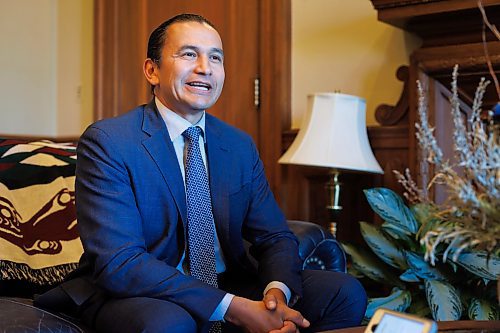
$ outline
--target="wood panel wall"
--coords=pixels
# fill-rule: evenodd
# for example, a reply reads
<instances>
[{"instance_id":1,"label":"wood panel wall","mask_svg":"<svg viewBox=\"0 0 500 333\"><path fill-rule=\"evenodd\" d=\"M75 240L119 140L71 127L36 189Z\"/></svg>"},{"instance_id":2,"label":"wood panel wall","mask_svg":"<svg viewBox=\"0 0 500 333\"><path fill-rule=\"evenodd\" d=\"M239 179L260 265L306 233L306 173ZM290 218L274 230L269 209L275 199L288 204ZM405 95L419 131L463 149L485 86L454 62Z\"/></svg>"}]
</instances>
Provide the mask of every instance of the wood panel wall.
<instances>
[{"instance_id":1,"label":"wood panel wall","mask_svg":"<svg viewBox=\"0 0 500 333\"><path fill-rule=\"evenodd\" d=\"M95 16L95 120L115 116L151 99L148 86L142 74L142 65L150 30L151 16L157 17L158 6L170 6L187 10L195 3L181 0L158 1L154 0L94 0ZM279 195L281 180L281 168L277 163L282 151L281 133L290 127L291 79L291 2L287 0L256 0L258 7L258 19L259 39L257 48L258 66L258 76L260 80L260 106L257 111L256 120L257 126L255 138L258 143L260 152L272 190ZM231 92L236 91L242 84L237 78L238 69L248 65L244 59L233 59L234 69L225 69L235 73ZM197 8L201 8L212 13L218 11L215 7L228 2L223 0L210 2L197 1ZM221 18L221 24L240 24L229 17ZM244 8L245 3L230 1L232 7ZM245 39L241 36L234 36L244 43ZM246 28L245 22L241 22L241 30Z\"/></svg>"},{"instance_id":2,"label":"wood panel wall","mask_svg":"<svg viewBox=\"0 0 500 333\"><path fill-rule=\"evenodd\" d=\"M471 96L470 89L480 76L488 75L481 36L476 1L470 0L398 0L371 0L380 20L415 33L423 39L423 46L412 55L409 68L402 67L396 74L397 79L406 82L400 98L396 105L382 105L376 111L376 119L382 126L368 128L369 138L375 155L385 172L383 176L364 174L343 174L341 180L344 185L341 199L344 209L339 217L338 236L341 240L361 242L357 222L361 220L380 223L365 200L362 189L382 185L401 193L401 188L392 174L393 169L403 171L407 166L415 175L419 170L419 161L414 128L417 102L415 80L423 74L446 85L454 62L461 65L463 87L462 96L465 100ZM291 47L291 5L289 0L263 1L259 2L259 26L261 38L259 44L261 91L261 103L259 119L260 151L272 189L289 218L309 220L327 227L330 218L326 209L326 193L324 186L327 180L327 170L311 168L278 165L277 161L297 134L290 130L291 102L290 94L291 66L290 51ZM116 76L122 64L113 61L117 51L116 46L120 39L116 38L117 26L115 15L129 15L134 20L143 20L147 12L142 1L96 0L96 117L102 117L105 111L121 109L119 103L127 103L117 98L123 88ZM499 73L500 55L500 44L487 32L488 46L495 70ZM498 1L482 0L493 21L499 27L500 11ZM148 94L147 87L130 93L140 97ZM128 38L135 39L145 31L130 31ZM494 93L488 92L486 104L496 102ZM127 50L131 61L137 57L136 50ZM142 76L133 74L128 80L143 80Z\"/></svg>"},{"instance_id":3,"label":"wood panel wall","mask_svg":"<svg viewBox=\"0 0 500 333\"><path fill-rule=\"evenodd\" d=\"M396 105L380 105L376 111L376 119L381 126L368 128L369 139L375 155L385 172L384 176L348 174L342 175L343 189L341 196L343 209L338 219L339 224L337 235L340 240L358 243L363 243L359 232L358 221L363 220L375 223L383 222L372 212L361 191L366 188L382 186L395 190L400 195L403 191L391 171L409 168L413 177L417 179L421 186L425 186L431 169L422 168L420 153L417 146L414 125L417 120L417 102L416 79L422 79L429 90L428 94L430 117L430 123L436 126L436 133L445 151L452 151L452 141L448 137L452 131L449 113L448 92L452 69L455 64L459 64L461 75L459 79L460 94L463 101L468 103L472 100L476 85L483 76L491 79L485 54L486 47L494 71L500 75L500 44L489 31L485 32L487 44L482 43L482 20L476 1L470 0L371 0L378 13L379 20L407 30L420 36L423 41L422 47L415 51L409 60L410 66L399 68L396 74L397 79L405 82L401 96ZM303 167L287 166L283 168L283 181L282 196L285 200L284 208L289 217L310 220L327 227L330 220L325 206L327 201L324 186L327 180L327 170ZM482 0L492 24L500 25L500 3L496 1ZM494 86L490 85L485 97L484 107L485 111L500 100ZM285 131L283 135L283 146L287 147L296 135L295 131ZM446 194L438 191L434 195L443 198Z\"/></svg>"},{"instance_id":4,"label":"wood panel wall","mask_svg":"<svg viewBox=\"0 0 500 333\"><path fill-rule=\"evenodd\" d=\"M461 97L464 101L470 103L474 95L475 89L481 77L492 79L487 63L489 59L497 77L500 73L500 42L483 23L482 16L476 0L415 0L411 1L401 0L370 0L377 11L379 20L406 30L419 36L423 42L422 46L413 53L410 58L408 99L409 107L409 123L414 124L417 119L417 108L418 102L417 91L415 83L417 79L426 77L439 82L446 88L450 87L452 69L455 64L459 64L459 85ZM483 6L491 24L499 26L500 22L500 3L495 0L482 0ZM415 136L415 129L413 125L409 127L410 150L409 155L409 164L413 171L418 172L419 156ZM483 104L485 110L496 104L500 100L493 83L486 92ZM440 123L438 119L431 119L431 123L435 123L437 132L450 130L450 128ZM435 112L442 113L449 112L444 108ZM437 104L432 100L428 100L431 105ZM485 43L483 43L483 28L484 34Z\"/></svg>"}]
</instances>

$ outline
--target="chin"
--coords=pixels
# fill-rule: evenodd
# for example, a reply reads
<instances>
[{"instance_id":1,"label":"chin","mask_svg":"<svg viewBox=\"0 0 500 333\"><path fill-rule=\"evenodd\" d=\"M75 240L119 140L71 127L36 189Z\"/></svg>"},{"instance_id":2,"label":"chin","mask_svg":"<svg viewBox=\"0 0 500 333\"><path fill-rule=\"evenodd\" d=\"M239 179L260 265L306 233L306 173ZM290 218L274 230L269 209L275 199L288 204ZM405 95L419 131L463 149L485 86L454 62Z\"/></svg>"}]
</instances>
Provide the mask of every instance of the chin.
<instances>
[{"instance_id":1,"label":"chin","mask_svg":"<svg viewBox=\"0 0 500 333\"><path fill-rule=\"evenodd\" d=\"M191 107L193 110L202 111L206 110L211 107L216 103L214 102L208 103L204 102L206 103L195 103L191 104Z\"/></svg>"}]
</instances>

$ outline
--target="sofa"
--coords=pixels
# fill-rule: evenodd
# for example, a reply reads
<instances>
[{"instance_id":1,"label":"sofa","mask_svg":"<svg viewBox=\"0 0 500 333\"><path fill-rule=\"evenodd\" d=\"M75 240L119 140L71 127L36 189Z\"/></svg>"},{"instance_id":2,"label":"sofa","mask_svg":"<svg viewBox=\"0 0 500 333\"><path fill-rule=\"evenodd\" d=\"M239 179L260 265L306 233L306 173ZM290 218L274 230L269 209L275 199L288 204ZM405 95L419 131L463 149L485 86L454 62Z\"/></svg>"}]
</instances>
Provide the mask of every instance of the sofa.
<instances>
[{"instance_id":1,"label":"sofa","mask_svg":"<svg viewBox=\"0 0 500 333\"><path fill-rule=\"evenodd\" d=\"M72 271L76 268L83 249L79 238L76 217L74 188L76 159L76 142L57 142L46 140L15 137L17 138L0 138L0 332L92 332L76 320L57 313L50 313L32 306L33 297L51 288L59 283ZM346 272L345 254L339 244L332 235L316 224L302 221L289 220L289 226L298 238L300 256L303 260L303 268L329 270Z\"/></svg>"}]
</instances>

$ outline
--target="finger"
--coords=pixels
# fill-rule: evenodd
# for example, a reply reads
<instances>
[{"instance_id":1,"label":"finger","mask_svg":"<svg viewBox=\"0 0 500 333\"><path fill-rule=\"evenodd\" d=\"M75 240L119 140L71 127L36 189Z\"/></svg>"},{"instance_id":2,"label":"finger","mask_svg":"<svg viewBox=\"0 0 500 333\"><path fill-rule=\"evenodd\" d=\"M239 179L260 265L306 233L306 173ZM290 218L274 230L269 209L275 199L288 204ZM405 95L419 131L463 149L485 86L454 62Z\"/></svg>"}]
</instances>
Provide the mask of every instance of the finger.
<instances>
[{"instance_id":1,"label":"finger","mask_svg":"<svg viewBox=\"0 0 500 333\"><path fill-rule=\"evenodd\" d=\"M306 319L303 317L301 313L292 309L288 308L288 309L284 314L284 319L290 321L294 323L298 326L303 327L305 328L310 326L310 322Z\"/></svg>"},{"instance_id":2,"label":"finger","mask_svg":"<svg viewBox=\"0 0 500 333\"><path fill-rule=\"evenodd\" d=\"M298 330L296 326L293 322L289 321L285 321L283 322L283 326L282 328L270 331L269 333L296 333Z\"/></svg>"},{"instance_id":3,"label":"finger","mask_svg":"<svg viewBox=\"0 0 500 333\"><path fill-rule=\"evenodd\" d=\"M277 306L277 300L275 296L269 293L265 295L263 301L267 309L273 311L271 310L275 310Z\"/></svg>"}]
</instances>

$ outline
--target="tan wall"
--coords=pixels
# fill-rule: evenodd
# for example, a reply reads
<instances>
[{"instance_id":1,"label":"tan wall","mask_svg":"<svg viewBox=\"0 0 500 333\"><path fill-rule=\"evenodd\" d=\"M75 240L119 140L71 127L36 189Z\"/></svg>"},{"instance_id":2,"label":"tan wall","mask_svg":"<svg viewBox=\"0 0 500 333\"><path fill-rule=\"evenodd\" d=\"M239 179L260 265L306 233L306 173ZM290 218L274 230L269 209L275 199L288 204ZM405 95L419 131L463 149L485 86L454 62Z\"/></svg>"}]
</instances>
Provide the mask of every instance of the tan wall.
<instances>
[{"instance_id":1,"label":"tan wall","mask_svg":"<svg viewBox=\"0 0 500 333\"><path fill-rule=\"evenodd\" d=\"M92 120L93 96L93 84L92 80L93 70L93 33L93 1L85 0L58 0L57 34L58 38L57 48L58 52L57 73L57 84L58 93L57 100L58 104L57 111L57 130L56 135L64 136L79 135Z\"/></svg>"},{"instance_id":2,"label":"tan wall","mask_svg":"<svg viewBox=\"0 0 500 333\"><path fill-rule=\"evenodd\" d=\"M44 135L79 135L92 120L93 100L93 41L93 0L0 0L0 11L2 15L0 22L0 98L2 105L0 112L0 133ZM409 53L419 44L417 39L402 31L377 21L376 13L369 0L292 0L292 127L299 127L306 108L306 98L309 93L339 90L344 93L358 95L367 99L367 124L375 124L373 112L376 106L382 103L395 104L403 87L395 78L395 72L399 65L408 63Z\"/></svg>"},{"instance_id":3,"label":"tan wall","mask_svg":"<svg viewBox=\"0 0 500 333\"><path fill-rule=\"evenodd\" d=\"M0 0L0 12L2 13L0 21L0 99L1 103L0 114L0 133L17 134L33 133L46 134L53 134L55 130L55 115L53 111L55 107L54 67L55 63L54 59L55 55L54 45L56 44L55 28L56 8L51 0L35 0L31 1L23 0L18 1Z\"/></svg>"},{"instance_id":4,"label":"tan wall","mask_svg":"<svg viewBox=\"0 0 500 333\"><path fill-rule=\"evenodd\" d=\"M92 119L92 58L93 0L0 0L0 48L0 99L2 103L0 110L0 134L21 134L54 136L79 135Z\"/></svg>"},{"instance_id":5,"label":"tan wall","mask_svg":"<svg viewBox=\"0 0 500 333\"><path fill-rule=\"evenodd\" d=\"M292 127L299 128L306 109L307 94L313 93L339 90L343 93L364 97L367 101L367 125L377 125L374 116L374 109L381 103L395 104L400 96L402 85L395 77L395 72L400 65L409 63L409 54L421 43L417 38L401 30L377 21L377 13L369 0L292 0Z\"/></svg>"},{"instance_id":6,"label":"tan wall","mask_svg":"<svg viewBox=\"0 0 500 333\"><path fill-rule=\"evenodd\" d=\"M94 120L94 116L93 112L94 108L94 8L93 6L94 2L89 0L82 0L82 19L81 42L82 48L81 71L82 75L81 79L82 81L81 94L82 106L80 114L80 128L82 133Z\"/></svg>"}]
</instances>

